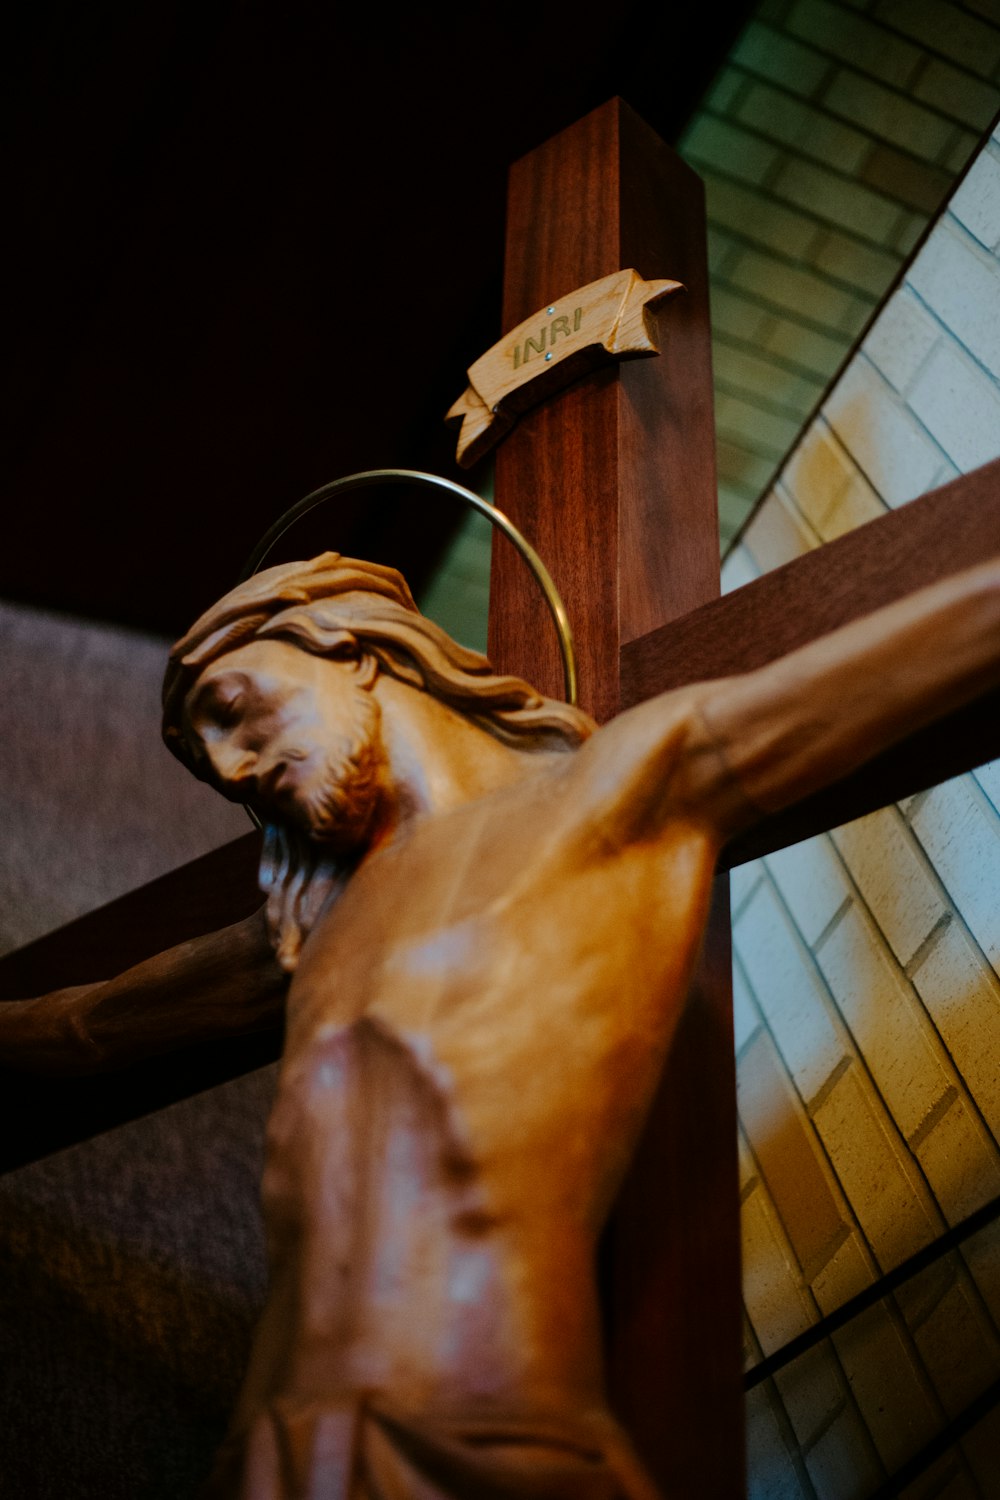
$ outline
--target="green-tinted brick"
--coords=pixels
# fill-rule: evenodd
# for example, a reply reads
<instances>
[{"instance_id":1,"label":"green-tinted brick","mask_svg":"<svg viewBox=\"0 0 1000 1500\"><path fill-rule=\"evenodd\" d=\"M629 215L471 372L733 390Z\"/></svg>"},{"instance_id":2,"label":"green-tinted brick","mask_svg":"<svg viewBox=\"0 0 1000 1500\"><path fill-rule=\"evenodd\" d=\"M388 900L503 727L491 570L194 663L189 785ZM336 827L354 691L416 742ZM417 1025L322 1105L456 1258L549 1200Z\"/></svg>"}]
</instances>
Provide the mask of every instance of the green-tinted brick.
<instances>
[{"instance_id":1,"label":"green-tinted brick","mask_svg":"<svg viewBox=\"0 0 1000 1500\"><path fill-rule=\"evenodd\" d=\"M952 116L977 132L984 130L1000 107L1000 88L976 78L937 58L928 58L914 88L914 95L922 101Z\"/></svg>"},{"instance_id":2,"label":"green-tinted brick","mask_svg":"<svg viewBox=\"0 0 1000 1500\"><path fill-rule=\"evenodd\" d=\"M815 51L765 25L754 22L748 26L737 42L730 58L750 71L775 81L806 98L812 96L820 86L826 76L829 66L827 60Z\"/></svg>"},{"instance_id":3,"label":"green-tinted brick","mask_svg":"<svg viewBox=\"0 0 1000 1500\"><path fill-rule=\"evenodd\" d=\"M850 345L849 337L833 333L829 336L804 327L790 319L776 323L770 335L766 338L765 346L781 357L812 371L823 380L829 379L839 366Z\"/></svg>"},{"instance_id":4,"label":"green-tinted brick","mask_svg":"<svg viewBox=\"0 0 1000 1500\"><path fill-rule=\"evenodd\" d=\"M833 77L825 92L824 103L835 113L862 124L874 134L894 143L928 161L935 161L949 142L952 132L951 124L920 105L848 69L842 69Z\"/></svg>"},{"instance_id":5,"label":"green-tinted brick","mask_svg":"<svg viewBox=\"0 0 1000 1500\"><path fill-rule=\"evenodd\" d=\"M867 137L810 105L761 83L754 83L740 101L736 113L740 120L784 144L793 143L796 151L849 173L856 171L870 150L870 142Z\"/></svg>"},{"instance_id":6,"label":"green-tinted brick","mask_svg":"<svg viewBox=\"0 0 1000 1500\"><path fill-rule=\"evenodd\" d=\"M807 317L820 324L829 324L839 328L856 327L859 309L863 318L868 309L867 304L859 301L856 295L835 286L812 272L787 265L753 251L747 251L734 264L729 274L731 280L771 302Z\"/></svg>"},{"instance_id":7,"label":"green-tinted brick","mask_svg":"<svg viewBox=\"0 0 1000 1500\"><path fill-rule=\"evenodd\" d=\"M796 0L785 23L788 30L804 41L813 44L854 67L873 74L898 87L905 88L914 74L923 56L922 50L867 20L825 0Z\"/></svg>"},{"instance_id":8,"label":"green-tinted brick","mask_svg":"<svg viewBox=\"0 0 1000 1500\"><path fill-rule=\"evenodd\" d=\"M718 74L710 88L704 102L704 106L719 114L729 113L737 98L746 87L747 82L744 74L735 68L727 66Z\"/></svg>"},{"instance_id":9,"label":"green-tinted brick","mask_svg":"<svg viewBox=\"0 0 1000 1500\"><path fill-rule=\"evenodd\" d=\"M953 184L953 175L934 165L917 161L890 145L880 144L872 150L860 175L862 181L896 201L928 216L936 212Z\"/></svg>"},{"instance_id":10,"label":"green-tinted brick","mask_svg":"<svg viewBox=\"0 0 1000 1500\"><path fill-rule=\"evenodd\" d=\"M774 202L749 189L708 173L706 177L707 197L707 211L709 222L762 246L774 249L793 257L804 257L816 233L816 223L809 217Z\"/></svg>"},{"instance_id":11,"label":"green-tinted brick","mask_svg":"<svg viewBox=\"0 0 1000 1500\"><path fill-rule=\"evenodd\" d=\"M763 311L759 306L727 288L716 286L711 290L711 313L713 329L750 342L761 342L769 335L773 322L771 315Z\"/></svg>"},{"instance_id":12,"label":"green-tinted brick","mask_svg":"<svg viewBox=\"0 0 1000 1500\"><path fill-rule=\"evenodd\" d=\"M890 244L897 228L898 207L863 185L843 179L814 163L792 159L786 162L771 185L775 193L808 210L835 227L847 227L865 238L880 244Z\"/></svg>"},{"instance_id":13,"label":"green-tinted brick","mask_svg":"<svg viewBox=\"0 0 1000 1500\"><path fill-rule=\"evenodd\" d=\"M720 436L731 442L748 445L760 456L778 462L788 450L799 434L801 423L797 418L779 416L738 397L724 394L717 400L717 426Z\"/></svg>"},{"instance_id":14,"label":"green-tinted brick","mask_svg":"<svg viewBox=\"0 0 1000 1500\"><path fill-rule=\"evenodd\" d=\"M955 6L938 0L876 0L874 11L875 17L915 38L920 43L947 57L972 72L988 78L1000 65L1000 26L987 24Z\"/></svg>"},{"instance_id":15,"label":"green-tinted brick","mask_svg":"<svg viewBox=\"0 0 1000 1500\"><path fill-rule=\"evenodd\" d=\"M823 388L822 381L798 375L764 357L717 342L713 356L714 373L717 382L731 389L745 389L790 412L804 414L817 400Z\"/></svg>"},{"instance_id":16,"label":"green-tinted brick","mask_svg":"<svg viewBox=\"0 0 1000 1500\"><path fill-rule=\"evenodd\" d=\"M686 160L717 168L746 181L761 182L772 170L780 155L774 147L760 140L749 132L727 122L702 114L695 121L682 142L681 153Z\"/></svg>"},{"instance_id":17,"label":"green-tinted brick","mask_svg":"<svg viewBox=\"0 0 1000 1500\"><path fill-rule=\"evenodd\" d=\"M768 483L774 471L774 463L748 448L728 440L720 440L717 445L717 462L720 484L724 483L747 497L756 498Z\"/></svg>"},{"instance_id":18,"label":"green-tinted brick","mask_svg":"<svg viewBox=\"0 0 1000 1500\"><path fill-rule=\"evenodd\" d=\"M948 146L943 155L942 162L956 177L964 169L976 148L978 144L978 136L957 127Z\"/></svg>"},{"instance_id":19,"label":"green-tinted brick","mask_svg":"<svg viewBox=\"0 0 1000 1500\"><path fill-rule=\"evenodd\" d=\"M864 294L878 300L889 287L901 263L901 257L863 244L835 230L827 231L813 249L813 262L816 268L859 289Z\"/></svg>"}]
</instances>

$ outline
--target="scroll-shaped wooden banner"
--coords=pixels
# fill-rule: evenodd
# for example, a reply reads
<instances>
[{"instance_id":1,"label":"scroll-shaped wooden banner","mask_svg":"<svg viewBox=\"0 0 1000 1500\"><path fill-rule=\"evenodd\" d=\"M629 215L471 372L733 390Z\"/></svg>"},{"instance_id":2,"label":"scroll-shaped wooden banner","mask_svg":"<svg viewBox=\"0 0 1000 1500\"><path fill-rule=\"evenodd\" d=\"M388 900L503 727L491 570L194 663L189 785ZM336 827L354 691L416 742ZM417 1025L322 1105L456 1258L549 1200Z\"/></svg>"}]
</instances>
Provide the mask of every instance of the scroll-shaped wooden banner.
<instances>
[{"instance_id":1,"label":"scroll-shaped wooden banner","mask_svg":"<svg viewBox=\"0 0 1000 1500\"><path fill-rule=\"evenodd\" d=\"M595 281L547 306L511 331L468 369L469 387L450 409L445 421L462 423L457 446L457 462L467 468L509 431L518 415L592 369L614 360L659 353L647 310L684 287L673 280L643 280L634 269L625 269Z\"/></svg>"}]
</instances>

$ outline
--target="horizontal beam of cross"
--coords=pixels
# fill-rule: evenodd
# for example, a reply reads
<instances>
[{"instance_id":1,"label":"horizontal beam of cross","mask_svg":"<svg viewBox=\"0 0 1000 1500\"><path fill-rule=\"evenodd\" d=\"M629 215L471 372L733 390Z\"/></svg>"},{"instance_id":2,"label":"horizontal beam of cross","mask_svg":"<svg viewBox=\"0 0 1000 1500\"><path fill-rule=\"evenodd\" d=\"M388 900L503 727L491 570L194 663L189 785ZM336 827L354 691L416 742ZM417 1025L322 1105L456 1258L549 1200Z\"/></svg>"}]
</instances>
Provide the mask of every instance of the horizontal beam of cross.
<instances>
[{"instance_id":1,"label":"horizontal beam of cross","mask_svg":"<svg viewBox=\"0 0 1000 1500\"><path fill-rule=\"evenodd\" d=\"M629 702L695 680L752 669L836 627L991 554L1000 540L1000 461L972 473L635 641L623 651L623 685ZM249 834L0 959L0 999L24 998L66 985L103 979L173 944L246 916L262 901L255 884L258 836ZM30 1160L229 1079L278 1055L281 1038L272 1035L208 1045L136 1066L94 1088L92 1081L22 1079L6 1072L0 1090L0 1171ZM849 779L760 826L727 853L730 865L791 843L1000 754L1000 703L995 694L915 735Z\"/></svg>"},{"instance_id":2,"label":"horizontal beam of cross","mask_svg":"<svg viewBox=\"0 0 1000 1500\"><path fill-rule=\"evenodd\" d=\"M690 683L754 670L842 626L1000 551L1000 459L871 522L622 647L621 675L623 707ZM723 866L731 867L848 821L1000 756L1000 694L994 693L908 737L848 778L759 825L725 850Z\"/></svg>"}]
</instances>

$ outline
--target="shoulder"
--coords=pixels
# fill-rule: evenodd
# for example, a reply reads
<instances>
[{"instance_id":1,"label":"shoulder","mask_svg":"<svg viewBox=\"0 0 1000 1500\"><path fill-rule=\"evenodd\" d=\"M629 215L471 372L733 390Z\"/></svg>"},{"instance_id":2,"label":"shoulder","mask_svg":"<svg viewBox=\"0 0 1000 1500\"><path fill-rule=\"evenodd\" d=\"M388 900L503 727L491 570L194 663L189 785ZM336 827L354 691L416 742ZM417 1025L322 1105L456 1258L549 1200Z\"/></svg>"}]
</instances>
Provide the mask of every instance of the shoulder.
<instances>
[{"instance_id":1,"label":"shoulder","mask_svg":"<svg viewBox=\"0 0 1000 1500\"><path fill-rule=\"evenodd\" d=\"M581 808L605 824L619 842L650 837L670 821L681 819L702 824L707 831L721 835L729 830L742 795L702 711L711 685L700 684L657 697L620 715L598 730L574 757L572 780Z\"/></svg>"}]
</instances>

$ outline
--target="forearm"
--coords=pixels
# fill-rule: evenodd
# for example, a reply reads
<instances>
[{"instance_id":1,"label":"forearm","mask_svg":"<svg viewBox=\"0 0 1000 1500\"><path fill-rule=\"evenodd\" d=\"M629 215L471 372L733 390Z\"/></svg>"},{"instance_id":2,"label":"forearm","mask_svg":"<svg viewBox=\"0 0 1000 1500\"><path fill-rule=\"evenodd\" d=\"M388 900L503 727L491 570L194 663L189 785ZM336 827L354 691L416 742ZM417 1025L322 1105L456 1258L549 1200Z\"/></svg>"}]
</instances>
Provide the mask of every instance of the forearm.
<instances>
[{"instance_id":1,"label":"forearm","mask_svg":"<svg viewBox=\"0 0 1000 1500\"><path fill-rule=\"evenodd\" d=\"M910 733L1000 685L1000 561L993 561L943 581L851 624L755 672L707 686L701 707L708 729L747 803L742 825L830 785Z\"/></svg>"},{"instance_id":2,"label":"forearm","mask_svg":"<svg viewBox=\"0 0 1000 1500\"><path fill-rule=\"evenodd\" d=\"M276 962L266 934L262 910L244 922L184 943L150 959L106 983L65 989L35 999L0 1004L0 1064L22 1070L51 1074L80 1074L110 1070L193 1042L249 1032L280 1022L288 979Z\"/></svg>"}]
</instances>

